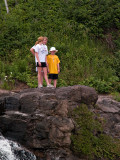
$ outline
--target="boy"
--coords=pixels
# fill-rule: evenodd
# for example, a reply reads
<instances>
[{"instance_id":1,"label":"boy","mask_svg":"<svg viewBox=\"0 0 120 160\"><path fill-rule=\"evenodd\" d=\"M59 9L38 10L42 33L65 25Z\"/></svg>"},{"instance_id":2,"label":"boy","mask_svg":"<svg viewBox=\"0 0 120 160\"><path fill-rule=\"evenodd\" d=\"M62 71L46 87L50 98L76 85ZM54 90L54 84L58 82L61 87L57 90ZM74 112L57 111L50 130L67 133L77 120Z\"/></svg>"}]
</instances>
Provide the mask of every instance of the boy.
<instances>
[{"instance_id":1,"label":"boy","mask_svg":"<svg viewBox=\"0 0 120 160\"><path fill-rule=\"evenodd\" d=\"M60 66L59 65L60 61L57 55L54 54L57 52L58 52L58 49L57 51L55 47L51 47L49 53L50 51L50 55L47 56L47 60L48 70L49 76L48 77L50 85L52 80L53 80L54 86L56 88L58 76L58 74L60 71Z\"/></svg>"}]
</instances>

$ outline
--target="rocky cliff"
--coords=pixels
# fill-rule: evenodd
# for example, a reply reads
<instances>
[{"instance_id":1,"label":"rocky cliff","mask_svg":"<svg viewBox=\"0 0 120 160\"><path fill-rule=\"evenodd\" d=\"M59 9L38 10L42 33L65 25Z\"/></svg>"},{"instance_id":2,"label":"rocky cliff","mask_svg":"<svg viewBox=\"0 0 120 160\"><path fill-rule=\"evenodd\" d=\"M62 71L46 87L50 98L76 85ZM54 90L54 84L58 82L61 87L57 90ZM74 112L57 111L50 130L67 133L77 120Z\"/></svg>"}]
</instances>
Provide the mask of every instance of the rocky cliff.
<instances>
[{"instance_id":1,"label":"rocky cliff","mask_svg":"<svg viewBox=\"0 0 120 160\"><path fill-rule=\"evenodd\" d=\"M120 103L115 108L111 105L106 106L106 102L102 99L98 101L98 96L95 90L92 88L85 86L76 85L71 87L53 88L30 89L26 89L17 93L10 92L2 94L0 94L0 130L2 134L6 137L16 141L20 143L28 148L33 151L39 157L46 160L50 160L52 157L65 160L77 160L78 158L73 155L70 149L71 139L70 140L71 133L74 128L74 123L69 113L73 111L78 105L80 107L82 103L86 104L88 107L93 106L97 103L98 107L92 109L93 112L98 113L108 121L105 132L109 133L120 138L120 126L119 122L120 118ZM116 128L116 132L113 131L113 128ZM111 121L111 123L108 122Z\"/></svg>"}]
</instances>

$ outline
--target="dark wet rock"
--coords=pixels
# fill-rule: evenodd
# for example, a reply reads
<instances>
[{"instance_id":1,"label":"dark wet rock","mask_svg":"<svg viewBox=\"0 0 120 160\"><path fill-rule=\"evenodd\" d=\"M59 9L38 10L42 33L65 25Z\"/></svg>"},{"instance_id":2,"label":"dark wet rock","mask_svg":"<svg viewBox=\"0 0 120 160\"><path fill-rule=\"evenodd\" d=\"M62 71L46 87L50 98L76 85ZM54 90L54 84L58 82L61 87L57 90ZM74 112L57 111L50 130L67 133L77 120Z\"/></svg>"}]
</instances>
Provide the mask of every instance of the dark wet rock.
<instances>
[{"instance_id":1,"label":"dark wet rock","mask_svg":"<svg viewBox=\"0 0 120 160\"><path fill-rule=\"evenodd\" d=\"M79 160L79 158L75 157L72 153L70 149L71 139L71 133L74 129L74 123L69 113L73 111L73 108L80 107L82 103L86 104L88 107L93 106L93 107L94 112L99 112L102 117L108 120L106 128L106 133L109 133L114 125L115 135L120 136L120 115L119 117L120 110L119 103L115 102L113 107L113 102L109 101L109 102L104 101L99 101L98 96L94 88L85 86L77 85L75 86L64 87L58 88L46 88L37 89L30 88L32 89L25 89L17 93L9 92L5 94L0 96L0 130L4 136L15 140L26 147L36 152L36 156L38 154L41 159L46 159L51 157L51 156L59 160ZM94 108L97 101L98 109ZM110 125L109 120L111 123Z\"/></svg>"},{"instance_id":2,"label":"dark wet rock","mask_svg":"<svg viewBox=\"0 0 120 160\"><path fill-rule=\"evenodd\" d=\"M5 99L4 98L0 98L0 115L4 114L5 110Z\"/></svg>"},{"instance_id":3,"label":"dark wet rock","mask_svg":"<svg viewBox=\"0 0 120 160\"><path fill-rule=\"evenodd\" d=\"M120 138L120 102L115 101L111 97L103 96L98 96L94 89L86 86L77 85L73 86L59 88L55 89L56 88L26 89L21 91L17 93L9 92L3 93L5 94L0 94L0 130L2 134L6 137L10 138L18 142L31 150L33 150L39 159L47 160L51 158L51 155L54 159L63 160L81 160L74 156L70 149L71 139L71 133L74 129L74 123L70 115L70 114L76 107L80 107L82 103L87 104L88 108L93 107L90 110L97 114L99 113L100 117L99 118L106 121L104 129L105 133L113 136L114 137Z\"/></svg>"},{"instance_id":4,"label":"dark wet rock","mask_svg":"<svg viewBox=\"0 0 120 160\"><path fill-rule=\"evenodd\" d=\"M99 113L101 118L102 118L106 121L105 126L105 130L103 131L110 135L112 135L112 136L120 139L120 102L118 102L114 100L113 100L111 96L99 96L98 100L96 104L97 104L97 110L96 109L95 112Z\"/></svg>"}]
</instances>

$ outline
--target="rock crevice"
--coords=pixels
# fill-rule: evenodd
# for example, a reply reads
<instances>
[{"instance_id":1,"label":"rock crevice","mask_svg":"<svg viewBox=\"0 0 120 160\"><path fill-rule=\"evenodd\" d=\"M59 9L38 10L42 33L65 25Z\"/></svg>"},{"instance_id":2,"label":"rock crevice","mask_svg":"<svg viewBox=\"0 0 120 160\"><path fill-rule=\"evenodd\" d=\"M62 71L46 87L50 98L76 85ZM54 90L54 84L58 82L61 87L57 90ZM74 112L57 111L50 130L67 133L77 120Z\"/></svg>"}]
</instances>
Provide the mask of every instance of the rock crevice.
<instances>
[{"instance_id":1,"label":"rock crevice","mask_svg":"<svg viewBox=\"0 0 120 160\"><path fill-rule=\"evenodd\" d=\"M114 102L115 106L113 108L113 102L106 102L103 98L100 102L100 98L98 101L98 95L94 89L86 86L76 85L77 86L72 86L59 88L55 89L55 88L27 89L23 90L17 93L9 92L4 94L0 94L0 131L4 136L12 139L20 143L30 149L35 150L39 150L36 154L40 154L41 157L40 151L46 151L46 155L51 152L51 155L57 155L59 152L59 157L66 157L66 160L71 158L77 160L72 154L70 150L71 138L70 140L72 130L74 129L74 123L69 113L73 111L78 105L80 107L82 103L86 104L88 106L94 106L97 101L98 109L93 108L94 112L98 112L105 118L111 121L112 125L114 124L114 128L116 128L116 132L120 131L120 126L119 122L115 124L115 122L120 120L120 115L119 117L120 109L120 104ZM105 132L110 132L110 127L111 129L110 123ZM116 114L115 121L112 118L112 114ZM120 136L117 132L117 136L120 137ZM107 113L111 114L109 117Z\"/></svg>"}]
</instances>

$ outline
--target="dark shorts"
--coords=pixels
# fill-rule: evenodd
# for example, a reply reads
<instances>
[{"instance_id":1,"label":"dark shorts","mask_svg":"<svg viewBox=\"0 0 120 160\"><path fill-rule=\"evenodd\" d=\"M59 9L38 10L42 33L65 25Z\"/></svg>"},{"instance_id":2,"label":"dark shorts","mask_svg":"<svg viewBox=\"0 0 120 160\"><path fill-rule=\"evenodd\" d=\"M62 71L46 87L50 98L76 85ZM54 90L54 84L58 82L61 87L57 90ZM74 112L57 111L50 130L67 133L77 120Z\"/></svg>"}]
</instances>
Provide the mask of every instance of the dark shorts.
<instances>
[{"instance_id":1,"label":"dark shorts","mask_svg":"<svg viewBox=\"0 0 120 160\"><path fill-rule=\"evenodd\" d=\"M41 62L41 66L39 66L39 63L37 61L36 66L37 67L47 67L46 62Z\"/></svg>"},{"instance_id":2,"label":"dark shorts","mask_svg":"<svg viewBox=\"0 0 120 160\"><path fill-rule=\"evenodd\" d=\"M58 79L58 74L49 74L48 77L48 79L52 79L55 80L53 79Z\"/></svg>"}]
</instances>

